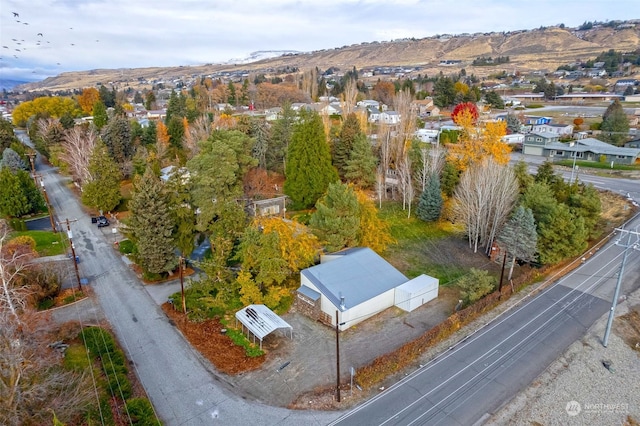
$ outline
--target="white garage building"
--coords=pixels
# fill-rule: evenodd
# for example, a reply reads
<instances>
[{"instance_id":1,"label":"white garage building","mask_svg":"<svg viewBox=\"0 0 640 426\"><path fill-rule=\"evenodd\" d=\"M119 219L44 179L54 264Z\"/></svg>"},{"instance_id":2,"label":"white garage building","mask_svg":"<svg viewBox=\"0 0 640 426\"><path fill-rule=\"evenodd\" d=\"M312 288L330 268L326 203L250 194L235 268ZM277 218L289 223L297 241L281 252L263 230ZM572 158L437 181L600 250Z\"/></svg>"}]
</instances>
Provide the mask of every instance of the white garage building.
<instances>
[{"instance_id":1,"label":"white garage building","mask_svg":"<svg viewBox=\"0 0 640 426\"><path fill-rule=\"evenodd\" d=\"M336 310L338 313L339 330L344 330L395 305L407 311L411 311L437 297L438 279L424 275L410 280L370 248L352 248L324 256L320 264L301 271L301 286L297 291L296 308L313 318L332 326L336 325Z\"/></svg>"}]
</instances>

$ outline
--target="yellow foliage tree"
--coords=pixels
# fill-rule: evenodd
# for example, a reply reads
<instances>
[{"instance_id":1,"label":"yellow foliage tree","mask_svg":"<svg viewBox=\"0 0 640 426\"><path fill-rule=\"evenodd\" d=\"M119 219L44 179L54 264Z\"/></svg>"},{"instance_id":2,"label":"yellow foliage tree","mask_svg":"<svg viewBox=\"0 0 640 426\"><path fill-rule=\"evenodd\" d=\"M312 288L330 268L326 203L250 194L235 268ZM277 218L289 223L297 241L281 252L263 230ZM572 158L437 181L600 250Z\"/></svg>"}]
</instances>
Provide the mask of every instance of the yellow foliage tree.
<instances>
[{"instance_id":1,"label":"yellow foliage tree","mask_svg":"<svg viewBox=\"0 0 640 426\"><path fill-rule=\"evenodd\" d=\"M360 227L358 233L358 238L360 246L368 247L380 254L385 250L388 245L395 242L391 235L388 223L378 217L378 212L373 200L368 197L366 193L360 190L355 190L360 209Z\"/></svg>"},{"instance_id":2,"label":"yellow foliage tree","mask_svg":"<svg viewBox=\"0 0 640 426\"><path fill-rule=\"evenodd\" d=\"M80 111L76 102L72 98L56 97L40 97L31 101L27 101L20 104L13 110L12 115L13 124L19 127L24 127L29 119L29 118L38 114L55 118L59 118L66 113L76 117Z\"/></svg>"},{"instance_id":3,"label":"yellow foliage tree","mask_svg":"<svg viewBox=\"0 0 640 426\"><path fill-rule=\"evenodd\" d=\"M81 94L77 98L78 103L83 113L87 115L91 115L95 104L100 99L100 95L99 91L95 88L84 88Z\"/></svg>"},{"instance_id":4,"label":"yellow foliage tree","mask_svg":"<svg viewBox=\"0 0 640 426\"><path fill-rule=\"evenodd\" d=\"M286 262L291 272L295 274L302 269L312 265L321 249L321 245L316 236L309 231L306 226L296 221L289 220L285 220L281 218L261 218L256 221L258 227L261 228L264 234L276 233L278 237L278 248L282 257Z\"/></svg>"},{"instance_id":5,"label":"yellow foliage tree","mask_svg":"<svg viewBox=\"0 0 640 426\"><path fill-rule=\"evenodd\" d=\"M239 287L240 299L244 306L252 304L263 304L263 296L261 291L259 287L253 279L251 273L244 271L240 271L236 279Z\"/></svg>"},{"instance_id":6,"label":"yellow foliage tree","mask_svg":"<svg viewBox=\"0 0 640 426\"><path fill-rule=\"evenodd\" d=\"M463 171L467 170L470 165L480 163L485 159L491 157L498 164L507 164L509 160L509 155L511 148L506 142L502 141L502 137L506 134L506 122L482 122L474 125L475 119L470 111L463 110L457 118L457 123L461 128L457 143L447 144L448 151L447 158L458 170Z\"/></svg>"}]
</instances>

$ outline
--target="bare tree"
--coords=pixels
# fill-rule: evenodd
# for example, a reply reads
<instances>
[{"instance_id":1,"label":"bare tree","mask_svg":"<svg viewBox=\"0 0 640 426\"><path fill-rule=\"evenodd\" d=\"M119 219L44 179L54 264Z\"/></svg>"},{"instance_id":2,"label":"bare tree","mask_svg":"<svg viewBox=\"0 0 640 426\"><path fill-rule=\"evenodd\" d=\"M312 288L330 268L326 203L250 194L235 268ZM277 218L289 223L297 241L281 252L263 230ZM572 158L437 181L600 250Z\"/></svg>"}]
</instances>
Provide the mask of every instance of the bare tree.
<instances>
[{"instance_id":1,"label":"bare tree","mask_svg":"<svg viewBox=\"0 0 640 426\"><path fill-rule=\"evenodd\" d=\"M184 136L184 146L190 152L189 158L193 158L198 152L198 146L199 142L207 139L211 135L213 128L211 121L205 116L200 116L193 123L189 125Z\"/></svg>"},{"instance_id":2,"label":"bare tree","mask_svg":"<svg viewBox=\"0 0 640 426\"><path fill-rule=\"evenodd\" d=\"M411 159L406 155L397 166L397 172L399 183L399 188L402 194L403 200L403 210L408 210L408 219L411 215L411 207L415 195L411 165Z\"/></svg>"},{"instance_id":3,"label":"bare tree","mask_svg":"<svg viewBox=\"0 0 640 426\"><path fill-rule=\"evenodd\" d=\"M424 191L431 175L439 175L444 167L445 161L445 151L439 146L429 148L425 147L420 149L420 163L415 172L416 181L421 185L421 190Z\"/></svg>"},{"instance_id":4,"label":"bare tree","mask_svg":"<svg viewBox=\"0 0 640 426\"><path fill-rule=\"evenodd\" d=\"M25 307L28 290L27 286L20 286L16 285L16 280L26 268L29 262L33 257L31 250L24 250L19 246L12 246L7 244L9 240L9 227L5 221L0 221L0 279L2 288L0 295L0 310L6 310L17 319L20 310Z\"/></svg>"},{"instance_id":5,"label":"bare tree","mask_svg":"<svg viewBox=\"0 0 640 426\"><path fill-rule=\"evenodd\" d=\"M92 127L85 129L79 126L70 129L65 133L64 140L62 144L64 151L60 156L61 160L68 164L70 173L72 174L73 180L81 186L90 179L90 174L88 170L89 160L92 153L98 136Z\"/></svg>"},{"instance_id":6,"label":"bare tree","mask_svg":"<svg viewBox=\"0 0 640 426\"><path fill-rule=\"evenodd\" d=\"M349 113L353 112L356 102L358 92L357 83L353 78L349 78L345 83L342 107L343 112L342 113L343 117L346 117Z\"/></svg>"},{"instance_id":7,"label":"bare tree","mask_svg":"<svg viewBox=\"0 0 640 426\"><path fill-rule=\"evenodd\" d=\"M0 424L9 426L31 424L51 424L52 410L61 421L71 424L82 420L80 414L88 409L92 402L96 402L96 394L89 373L65 370L60 364L60 357L56 350L49 347L48 326L45 316L28 311L21 314L21 320L16 319L10 312L0 306Z\"/></svg>"},{"instance_id":8,"label":"bare tree","mask_svg":"<svg viewBox=\"0 0 640 426\"><path fill-rule=\"evenodd\" d=\"M395 163L397 164L401 163L408 152L416 129L416 121L417 117L415 109L411 107L413 97L408 89L405 89L397 94L394 101L395 108L400 116L400 122L397 129L397 136L393 154Z\"/></svg>"},{"instance_id":9,"label":"bare tree","mask_svg":"<svg viewBox=\"0 0 640 426\"><path fill-rule=\"evenodd\" d=\"M383 174L384 178L385 189L384 194L386 199L387 175L391 169L392 151L391 130L389 126L383 123L379 124L377 136L380 168Z\"/></svg>"},{"instance_id":10,"label":"bare tree","mask_svg":"<svg viewBox=\"0 0 640 426\"><path fill-rule=\"evenodd\" d=\"M470 168L463 174L455 193L455 208L456 216L465 224L470 246L476 253L479 246L484 246L489 253L491 246L498 230L503 225L514 206L518 193L518 187L517 180L511 168L498 165L492 159L488 159L483 162Z\"/></svg>"},{"instance_id":11,"label":"bare tree","mask_svg":"<svg viewBox=\"0 0 640 426\"><path fill-rule=\"evenodd\" d=\"M48 118L40 118L37 122L37 136L48 146L61 141L63 137L64 130L58 119Z\"/></svg>"}]
</instances>

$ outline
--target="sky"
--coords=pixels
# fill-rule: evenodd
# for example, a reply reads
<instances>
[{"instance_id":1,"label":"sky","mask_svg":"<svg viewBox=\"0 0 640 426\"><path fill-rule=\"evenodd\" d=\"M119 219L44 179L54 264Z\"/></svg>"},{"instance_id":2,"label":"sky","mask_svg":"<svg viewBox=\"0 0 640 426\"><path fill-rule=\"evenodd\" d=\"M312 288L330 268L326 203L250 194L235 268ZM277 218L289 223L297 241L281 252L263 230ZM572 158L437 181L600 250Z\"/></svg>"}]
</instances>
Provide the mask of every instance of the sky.
<instances>
[{"instance_id":1,"label":"sky","mask_svg":"<svg viewBox=\"0 0 640 426\"><path fill-rule=\"evenodd\" d=\"M393 40L408 37L422 38L440 34L452 34L530 29L563 23L570 28L588 21L640 19L640 0L456 0L207 0L0 0L0 79L36 81L65 72L107 68L111 69L220 63L245 58L253 52L275 50L309 52L365 42Z\"/></svg>"}]
</instances>

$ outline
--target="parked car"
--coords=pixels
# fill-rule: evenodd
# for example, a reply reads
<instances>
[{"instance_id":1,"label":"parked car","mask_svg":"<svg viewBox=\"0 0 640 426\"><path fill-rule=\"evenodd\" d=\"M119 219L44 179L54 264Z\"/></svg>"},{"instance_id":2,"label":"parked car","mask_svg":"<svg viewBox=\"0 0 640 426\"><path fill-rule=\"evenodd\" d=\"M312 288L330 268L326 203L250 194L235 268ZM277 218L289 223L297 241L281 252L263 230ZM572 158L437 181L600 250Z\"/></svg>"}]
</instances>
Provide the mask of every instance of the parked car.
<instances>
[{"instance_id":1,"label":"parked car","mask_svg":"<svg viewBox=\"0 0 640 426\"><path fill-rule=\"evenodd\" d=\"M99 216L96 221L98 227L103 227L108 226L111 224L105 216Z\"/></svg>"}]
</instances>

